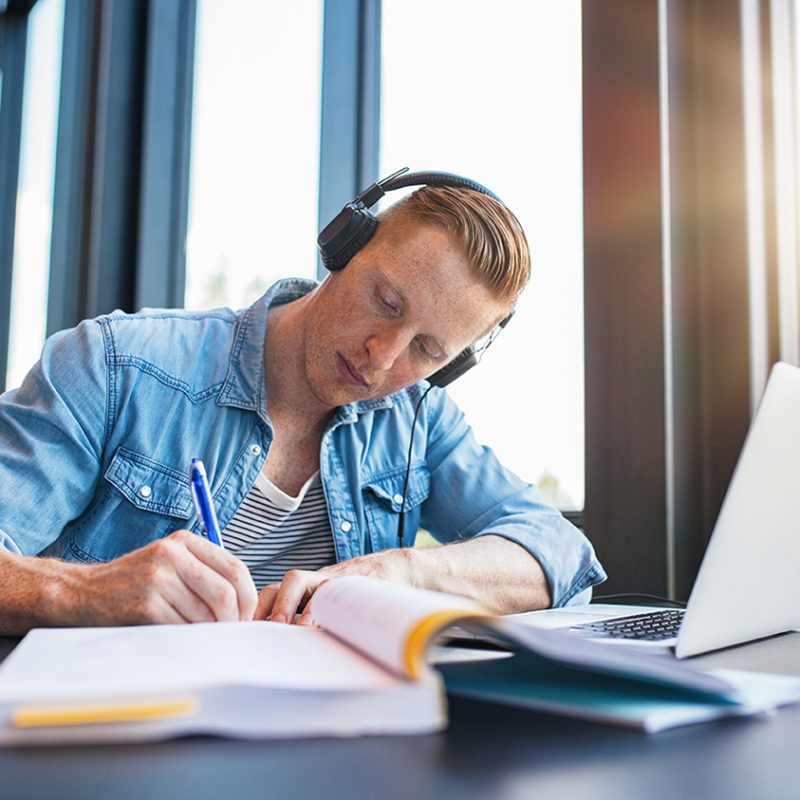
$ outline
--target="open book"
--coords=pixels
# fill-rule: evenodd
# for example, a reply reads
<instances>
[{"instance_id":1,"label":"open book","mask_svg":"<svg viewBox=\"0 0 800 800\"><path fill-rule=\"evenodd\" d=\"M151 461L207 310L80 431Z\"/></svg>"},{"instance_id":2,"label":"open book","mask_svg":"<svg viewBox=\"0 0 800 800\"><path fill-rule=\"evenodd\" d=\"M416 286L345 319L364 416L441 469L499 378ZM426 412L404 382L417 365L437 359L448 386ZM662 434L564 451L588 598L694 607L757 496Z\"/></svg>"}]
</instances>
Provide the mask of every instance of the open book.
<instances>
[{"instance_id":1,"label":"open book","mask_svg":"<svg viewBox=\"0 0 800 800\"><path fill-rule=\"evenodd\" d=\"M246 738L333 735L414 734L437 731L447 724L441 673L426 665L426 655L437 634L453 624L485 626L514 644L517 654L495 660L443 665L444 677L453 691L509 703L621 722L651 729L729 714L751 713L800 696L800 682L773 676L700 672L684 662L611 648L555 631L533 629L511 619L498 617L465 599L354 576L332 579L319 588L311 601L319 629L264 622L118 628L37 629L29 633L0 667L0 744L151 740L191 734L208 734ZM624 709L626 698L634 698L628 705L649 709L644 716Z\"/></svg>"}]
</instances>

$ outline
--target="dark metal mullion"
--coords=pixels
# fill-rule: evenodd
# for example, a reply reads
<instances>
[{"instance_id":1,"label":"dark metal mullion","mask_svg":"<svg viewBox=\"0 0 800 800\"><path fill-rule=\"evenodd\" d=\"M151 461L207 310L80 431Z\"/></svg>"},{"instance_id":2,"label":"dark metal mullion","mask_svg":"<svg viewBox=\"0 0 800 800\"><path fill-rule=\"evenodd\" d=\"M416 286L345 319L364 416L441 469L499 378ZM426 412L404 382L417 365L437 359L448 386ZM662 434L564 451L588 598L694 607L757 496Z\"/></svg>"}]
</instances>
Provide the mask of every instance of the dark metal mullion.
<instances>
[{"instance_id":1,"label":"dark metal mullion","mask_svg":"<svg viewBox=\"0 0 800 800\"><path fill-rule=\"evenodd\" d=\"M359 102L357 112L358 124L357 185L359 190L378 179L380 136L380 90L381 68L381 0L362 0L361 7L360 24Z\"/></svg>"},{"instance_id":2,"label":"dark metal mullion","mask_svg":"<svg viewBox=\"0 0 800 800\"><path fill-rule=\"evenodd\" d=\"M85 316L93 316L120 308L130 311L134 306L136 247L138 226L142 106L147 4L104 0L102 17L95 139L95 167L92 200L87 289Z\"/></svg>"},{"instance_id":3,"label":"dark metal mullion","mask_svg":"<svg viewBox=\"0 0 800 800\"><path fill-rule=\"evenodd\" d=\"M96 69L99 44L99 17L102 6L75 0L66 0L64 12L63 52L59 101L47 320L47 335L73 325L84 316L89 231L91 219L91 190L93 170Z\"/></svg>"},{"instance_id":4,"label":"dark metal mullion","mask_svg":"<svg viewBox=\"0 0 800 800\"><path fill-rule=\"evenodd\" d=\"M23 18L28 15L38 0L7 0L4 6L0 6L0 12L10 15L15 15Z\"/></svg>"},{"instance_id":5,"label":"dark metal mullion","mask_svg":"<svg viewBox=\"0 0 800 800\"><path fill-rule=\"evenodd\" d=\"M10 306L16 218L16 202L18 186L26 42L27 36L27 13L12 13L8 9L0 18L0 69L2 73L2 85L0 89L0 392L5 388L10 330Z\"/></svg>"},{"instance_id":6,"label":"dark metal mullion","mask_svg":"<svg viewBox=\"0 0 800 800\"><path fill-rule=\"evenodd\" d=\"M151 0L147 47L147 73L144 106L140 209L136 279L135 307L152 306L183 306L185 274L185 244L188 215L191 122L196 12L196 0Z\"/></svg>"},{"instance_id":7,"label":"dark metal mullion","mask_svg":"<svg viewBox=\"0 0 800 800\"><path fill-rule=\"evenodd\" d=\"M319 207L319 228L323 228L362 187L375 179L378 166L380 86L380 0L339 0L339 2L327 2L324 9L321 120ZM319 263L318 274L324 276L324 269Z\"/></svg>"}]
</instances>

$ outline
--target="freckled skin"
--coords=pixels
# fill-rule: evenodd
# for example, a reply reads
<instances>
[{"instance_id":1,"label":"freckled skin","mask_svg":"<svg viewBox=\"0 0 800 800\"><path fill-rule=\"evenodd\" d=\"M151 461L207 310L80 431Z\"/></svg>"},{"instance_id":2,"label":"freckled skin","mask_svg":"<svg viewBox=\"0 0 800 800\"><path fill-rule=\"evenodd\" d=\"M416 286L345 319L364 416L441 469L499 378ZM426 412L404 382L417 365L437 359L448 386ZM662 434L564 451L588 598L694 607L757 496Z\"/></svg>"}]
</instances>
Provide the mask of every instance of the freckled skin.
<instances>
[{"instance_id":1,"label":"freckled skin","mask_svg":"<svg viewBox=\"0 0 800 800\"><path fill-rule=\"evenodd\" d=\"M267 360L268 396L277 407L288 395L295 410L300 405L310 417L324 414L346 402L386 396L435 372L493 326L509 309L472 275L466 258L447 232L428 226L420 226L405 232L401 240L379 227L374 239L339 272L331 274L315 292L281 309L275 320L275 336L280 339L280 359ZM367 383L356 387L342 378L337 356L341 354ZM394 316L375 298L376 282L394 303L401 301L394 295L402 293L402 312ZM419 336L444 348L447 358L427 358L418 351ZM287 348L295 357L287 360Z\"/></svg>"}]
</instances>

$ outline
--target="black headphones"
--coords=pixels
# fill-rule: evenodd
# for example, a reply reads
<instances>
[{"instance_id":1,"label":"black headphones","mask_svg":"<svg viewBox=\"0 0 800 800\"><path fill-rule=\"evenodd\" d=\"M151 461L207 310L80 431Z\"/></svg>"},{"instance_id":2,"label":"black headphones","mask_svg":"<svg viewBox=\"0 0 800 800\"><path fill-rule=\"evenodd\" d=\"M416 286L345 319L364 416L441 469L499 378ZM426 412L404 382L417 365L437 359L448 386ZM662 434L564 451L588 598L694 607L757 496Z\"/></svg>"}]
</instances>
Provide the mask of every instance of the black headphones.
<instances>
[{"instance_id":1,"label":"black headphones","mask_svg":"<svg viewBox=\"0 0 800 800\"><path fill-rule=\"evenodd\" d=\"M378 219L370 210L387 192L411 186L445 186L468 189L486 195L503 204L499 197L482 185L469 179L452 173L432 171L408 173L408 168L403 168L361 191L318 235L318 247L324 266L331 271L338 271L344 268L351 258L363 248L373 236L378 224ZM457 355L450 363L427 378L431 385L443 388L477 364L479 351L470 346ZM498 332L511 320L513 312L498 323L480 351L485 350L493 340Z\"/></svg>"}]
</instances>

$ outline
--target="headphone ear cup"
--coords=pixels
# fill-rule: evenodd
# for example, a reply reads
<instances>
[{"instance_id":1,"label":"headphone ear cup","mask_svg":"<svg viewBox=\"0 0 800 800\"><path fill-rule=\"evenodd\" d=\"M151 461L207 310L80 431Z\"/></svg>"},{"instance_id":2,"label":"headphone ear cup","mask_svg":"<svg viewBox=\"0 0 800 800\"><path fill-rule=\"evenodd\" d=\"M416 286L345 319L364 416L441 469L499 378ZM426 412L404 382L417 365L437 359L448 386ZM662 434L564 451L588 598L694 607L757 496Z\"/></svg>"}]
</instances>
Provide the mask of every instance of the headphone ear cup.
<instances>
[{"instance_id":1,"label":"headphone ear cup","mask_svg":"<svg viewBox=\"0 0 800 800\"><path fill-rule=\"evenodd\" d=\"M478 363L476 352L473 347L468 347L457 356L448 364L427 378L428 382L432 385L441 388L445 387L462 375Z\"/></svg>"},{"instance_id":2,"label":"headphone ear cup","mask_svg":"<svg viewBox=\"0 0 800 800\"><path fill-rule=\"evenodd\" d=\"M332 271L341 270L358 251L363 248L372 237L378 224L377 217L368 210L348 205L322 230L318 237L318 246L322 261L325 267Z\"/></svg>"}]
</instances>

